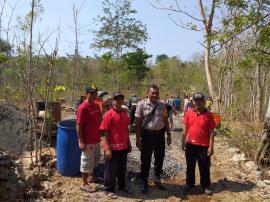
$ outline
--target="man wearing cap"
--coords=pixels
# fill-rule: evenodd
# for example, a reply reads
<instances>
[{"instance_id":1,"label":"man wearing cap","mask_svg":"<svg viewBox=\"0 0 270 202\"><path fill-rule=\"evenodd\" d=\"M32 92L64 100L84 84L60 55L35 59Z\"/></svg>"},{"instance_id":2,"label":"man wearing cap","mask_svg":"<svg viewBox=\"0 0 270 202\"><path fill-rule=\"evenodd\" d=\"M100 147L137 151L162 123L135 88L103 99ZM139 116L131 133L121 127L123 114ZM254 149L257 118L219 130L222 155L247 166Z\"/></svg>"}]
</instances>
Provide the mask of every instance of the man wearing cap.
<instances>
[{"instance_id":1,"label":"man wearing cap","mask_svg":"<svg viewBox=\"0 0 270 202\"><path fill-rule=\"evenodd\" d=\"M171 142L171 136L168 121L168 116L166 111L165 104L159 98L159 88L155 85L149 86L147 94L148 98L143 100L139 102L137 106L135 115L136 119L136 145L141 151L141 171L140 175L143 183L143 186L141 192L145 195L148 191L148 179L151 162L152 153L154 152L154 156L155 160L154 165L155 174L154 179L155 183L160 189L164 189L161 183L160 179L162 172L163 162L165 154L165 130L167 133L167 142L169 146Z\"/></svg>"},{"instance_id":2,"label":"man wearing cap","mask_svg":"<svg viewBox=\"0 0 270 202\"><path fill-rule=\"evenodd\" d=\"M81 156L81 161L80 170L82 174L82 179L83 183L80 189L86 192L93 192L96 190L88 184L88 177L91 177L90 181L95 181L93 174L93 169L99 165L100 157L100 130L99 130L101 119L101 112L98 104L94 103L97 97L97 93L98 89L95 85L90 86L92 87L87 87L85 95L86 95L86 99L79 107L77 111L77 116L76 125L78 138L79 146L82 151Z\"/></svg>"},{"instance_id":3,"label":"man wearing cap","mask_svg":"<svg viewBox=\"0 0 270 202\"><path fill-rule=\"evenodd\" d=\"M113 108L106 112L103 118L100 128L104 132L105 136L104 144L105 154L105 161L104 184L105 190L109 198L115 199L119 197L114 193L115 189L115 183L117 178L118 185L118 189L124 191L126 187L125 180L126 169L127 161L127 153L131 151L131 147L129 137L128 126L130 122L126 110L121 109L124 102L124 95L120 93L115 93L113 96Z\"/></svg>"},{"instance_id":4,"label":"man wearing cap","mask_svg":"<svg viewBox=\"0 0 270 202\"><path fill-rule=\"evenodd\" d=\"M205 194L209 195L213 193L210 188L210 157L213 155L214 137L213 131L216 126L212 115L205 107L205 96L201 93L196 93L192 96L192 100L194 107L193 109L187 111L183 119L183 122L185 126L183 134L182 143L182 148L185 152L187 166L186 175L186 184L183 190L188 191L194 187L195 181L195 172L196 162L197 160L200 172L200 184Z\"/></svg>"}]
</instances>

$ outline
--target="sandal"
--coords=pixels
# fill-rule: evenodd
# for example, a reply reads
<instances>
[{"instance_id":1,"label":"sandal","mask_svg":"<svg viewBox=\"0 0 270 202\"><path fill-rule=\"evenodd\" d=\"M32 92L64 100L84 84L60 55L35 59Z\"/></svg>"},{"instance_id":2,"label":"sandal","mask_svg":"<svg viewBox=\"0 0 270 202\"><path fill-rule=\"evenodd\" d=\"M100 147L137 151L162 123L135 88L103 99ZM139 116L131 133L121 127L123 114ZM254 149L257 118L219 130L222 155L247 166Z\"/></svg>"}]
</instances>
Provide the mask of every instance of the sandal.
<instances>
[{"instance_id":1,"label":"sandal","mask_svg":"<svg viewBox=\"0 0 270 202\"><path fill-rule=\"evenodd\" d=\"M96 192L96 189L91 187L88 185L81 185L80 187L80 191L81 190L88 193L92 193Z\"/></svg>"},{"instance_id":2,"label":"sandal","mask_svg":"<svg viewBox=\"0 0 270 202\"><path fill-rule=\"evenodd\" d=\"M111 192L108 192L107 195L108 198L111 199L117 199L118 197L115 193Z\"/></svg>"}]
</instances>

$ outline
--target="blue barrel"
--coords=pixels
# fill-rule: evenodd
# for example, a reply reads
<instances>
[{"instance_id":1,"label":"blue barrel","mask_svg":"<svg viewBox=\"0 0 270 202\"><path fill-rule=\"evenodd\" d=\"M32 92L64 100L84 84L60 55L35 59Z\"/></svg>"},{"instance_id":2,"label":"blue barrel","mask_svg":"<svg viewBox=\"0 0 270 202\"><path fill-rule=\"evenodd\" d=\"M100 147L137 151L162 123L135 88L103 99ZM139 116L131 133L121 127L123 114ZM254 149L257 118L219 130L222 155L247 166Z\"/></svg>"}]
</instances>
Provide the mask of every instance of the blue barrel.
<instances>
[{"instance_id":1,"label":"blue barrel","mask_svg":"<svg viewBox=\"0 0 270 202\"><path fill-rule=\"evenodd\" d=\"M76 126L76 120L74 119L69 119L71 120L66 120L62 121L57 124L58 128L57 133L57 170L64 176L76 176L80 174L80 159L81 151L80 151L77 137Z\"/></svg>"}]
</instances>

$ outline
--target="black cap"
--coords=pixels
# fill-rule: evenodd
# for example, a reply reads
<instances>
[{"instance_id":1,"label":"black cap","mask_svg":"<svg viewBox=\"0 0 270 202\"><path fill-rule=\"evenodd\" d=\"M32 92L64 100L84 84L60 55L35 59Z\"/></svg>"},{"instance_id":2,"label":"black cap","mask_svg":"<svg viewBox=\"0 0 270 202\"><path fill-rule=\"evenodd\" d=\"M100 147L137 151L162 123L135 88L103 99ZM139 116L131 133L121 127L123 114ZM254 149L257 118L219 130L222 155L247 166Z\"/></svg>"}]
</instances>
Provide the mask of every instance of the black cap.
<instances>
[{"instance_id":1,"label":"black cap","mask_svg":"<svg viewBox=\"0 0 270 202\"><path fill-rule=\"evenodd\" d=\"M205 97L202 93L198 92L194 94L193 93L192 100L204 100L205 98Z\"/></svg>"},{"instance_id":2,"label":"black cap","mask_svg":"<svg viewBox=\"0 0 270 202\"><path fill-rule=\"evenodd\" d=\"M114 93L112 98L115 99L118 97L122 97L124 100L124 95L122 93L118 92Z\"/></svg>"},{"instance_id":3,"label":"black cap","mask_svg":"<svg viewBox=\"0 0 270 202\"><path fill-rule=\"evenodd\" d=\"M98 89L96 86L97 85L92 85L88 87L86 87L85 91L86 93L90 93L94 91L96 91L97 93Z\"/></svg>"}]
</instances>

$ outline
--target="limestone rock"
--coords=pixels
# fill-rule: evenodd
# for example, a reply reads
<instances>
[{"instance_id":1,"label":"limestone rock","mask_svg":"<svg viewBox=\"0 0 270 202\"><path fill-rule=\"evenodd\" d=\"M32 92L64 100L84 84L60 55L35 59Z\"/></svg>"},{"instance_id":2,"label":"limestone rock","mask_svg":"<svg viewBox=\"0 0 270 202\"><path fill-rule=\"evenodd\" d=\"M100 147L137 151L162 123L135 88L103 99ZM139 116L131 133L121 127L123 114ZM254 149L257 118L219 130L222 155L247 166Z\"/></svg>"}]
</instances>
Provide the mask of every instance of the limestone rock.
<instances>
[{"instance_id":1,"label":"limestone rock","mask_svg":"<svg viewBox=\"0 0 270 202\"><path fill-rule=\"evenodd\" d=\"M24 112L17 107L7 103L2 104L1 102L0 105L0 135L1 149L11 152L20 153L27 150L28 139L30 135L30 134L28 130L28 121Z\"/></svg>"},{"instance_id":2,"label":"limestone rock","mask_svg":"<svg viewBox=\"0 0 270 202\"><path fill-rule=\"evenodd\" d=\"M237 148L233 147L232 147L228 149L228 152L232 154L240 154L241 152L241 150Z\"/></svg>"},{"instance_id":3,"label":"limestone rock","mask_svg":"<svg viewBox=\"0 0 270 202\"><path fill-rule=\"evenodd\" d=\"M1 161L0 168L0 201L17 201L23 199L25 184L21 179L21 175L20 171L17 167L13 160L12 160L10 156L7 155L2 152L0 152L0 163Z\"/></svg>"},{"instance_id":4,"label":"limestone rock","mask_svg":"<svg viewBox=\"0 0 270 202\"><path fill-rule=\"evenodd\" d=\"M245 161L246 160L245 155L246 154L243 153L239 154L235 154L232 158L233 161L237 162L241 161Z\"/></svg>"},{"instance_id":5,"label":"limestone rock","mask_svg":"<svg viewBox=\"0 0 270 202\"><path fill-rule=\"evenodd\" d=\"M258 188L262 189L266 187L266 184L262 181L258 181L256 185Z\"/></svg>"},{"instance_id":6,"label":"limestone rock","mask_svg":"<svg viewBox=\"0 0 270 202\"><path fill-rule=\"evenodd\" d=\"M250 170L258 170L258 167L255 162L251 161L249 161L245 163L246 167Z\"/></svg>"}]
</instances>

